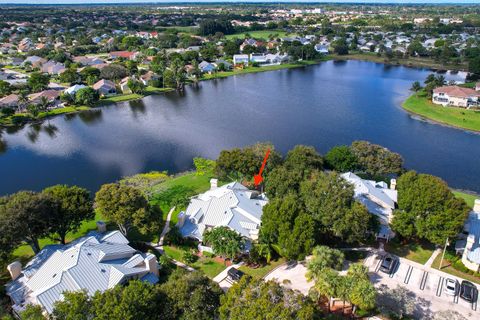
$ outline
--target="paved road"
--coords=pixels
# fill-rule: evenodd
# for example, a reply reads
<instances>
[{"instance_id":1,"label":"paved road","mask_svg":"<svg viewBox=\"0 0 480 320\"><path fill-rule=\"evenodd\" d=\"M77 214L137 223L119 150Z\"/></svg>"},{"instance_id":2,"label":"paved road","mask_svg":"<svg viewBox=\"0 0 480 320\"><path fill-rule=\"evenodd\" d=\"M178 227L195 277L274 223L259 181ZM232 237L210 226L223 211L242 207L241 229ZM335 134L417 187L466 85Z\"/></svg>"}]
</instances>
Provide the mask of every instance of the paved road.
<instances>
[{"instance_id":1,"label":"paved road","mask_svg":"<svg viewBox=\"0 0 480 320\"><path fill-rule=\"evenodd\" d=\"M369 268L371 281L378 288L386 286L391 289L400 286L407 288L416 297L417 305L414 316L419 319L427 319L431 317L434 312L449 310L455 310L468 319L480 319L480 312L476 308L476 304L471 304L457 297L455 298L444 293L444 286L445 278L449 278L456 279L460 282L464 279L458 278L427 266L416 263L412 261L400 258L398 266L391 275L386 274L378 270L380 264L382 259L381 255L374 253L365 260L364 264Z\"/></svg>"},{"instance_id":2,"label":"paved road","mask_svg":"<svg viewBox=\"0 0 480 320\"><path fill-rule=\"evenodd\" d=\"M282 265L277 268L265 277L265 280L274 280L286 287L291 289L298 290L307 296L309 289L313 286L314 282L308 282L305 276L307 269L305 264L299 263L294 264L296 265L286 264ZM287 279L288 281L283 282Z\"/></svg>"}]
</instances>

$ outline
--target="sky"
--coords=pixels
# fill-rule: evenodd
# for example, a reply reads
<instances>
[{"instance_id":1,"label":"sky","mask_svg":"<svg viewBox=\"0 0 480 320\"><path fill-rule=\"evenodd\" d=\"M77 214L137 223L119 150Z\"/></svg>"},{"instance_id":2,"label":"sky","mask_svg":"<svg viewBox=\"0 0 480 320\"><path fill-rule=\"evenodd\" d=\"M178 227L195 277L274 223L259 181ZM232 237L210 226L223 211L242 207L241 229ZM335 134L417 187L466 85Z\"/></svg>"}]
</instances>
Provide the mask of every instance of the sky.
<instances>
[{"instance_id":1,"label":"sky","mask_svg":"<svg viewBox=\"0 0 480 320\"><path fill-rule=\"evenodd\" d=\"M0 4L8 3L9 4L79 4L102 3L172 3L179 2L183 3L208 2L271 2L298 2L309 3L307 2L316 3L333 3L331 2L340 3L393 3L397 4L406 3L412 4L413 3L419 4L452 3L458 4L463 3L469 3L480 4L480 0L302 0L298 1L286 0L243 0L239 1L229 0L0 0Z\"/></svg>"}]
</instances>

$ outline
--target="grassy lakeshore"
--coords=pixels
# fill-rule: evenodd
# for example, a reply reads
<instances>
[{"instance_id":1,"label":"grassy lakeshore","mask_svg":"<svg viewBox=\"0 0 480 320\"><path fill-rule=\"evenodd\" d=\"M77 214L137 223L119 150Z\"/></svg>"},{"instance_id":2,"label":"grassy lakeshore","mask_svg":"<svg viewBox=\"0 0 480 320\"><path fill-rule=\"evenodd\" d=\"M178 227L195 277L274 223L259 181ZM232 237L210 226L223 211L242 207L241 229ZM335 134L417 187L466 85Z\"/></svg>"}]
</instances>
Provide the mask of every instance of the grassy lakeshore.
<instances>
[{"instance_id":1,"label":"grassy lakeshore","mask_svg":"<svg viewBox=\"0 0 480 320\"><path fill-rule=\"evenodd\" d=\"M393 58L389 60L384 57L380 57L375 53L354 52L347 55L339 55L333 54L331 55L332 59L337 60L353 60L368 61L377 63L381 63L391 65L401 65L409 67L422 68L434 69L439 70L448 70L463 71L467 70L468 66L466 63L456 64L445 64L440 62L436 62L430 58L419 57L397 58Z\"/></svg>"},{"instance_id":2,"label":"grassy lakeshore","mask_svg":"<svg viewBox=\"0 0 480 320\"><path fill-rule=\"evenodd\" d=\"M319 63L330 59L326 57L319 60L309 60L301 61L294 63L290 63L260 67L247 67L243 69L237 69L229 71L220 72L209 74L205 74L201 80L208 80L220 78L224 78L236 75L255 73L280 70L285 69L289 69L318 64Z\"/></svg>"},{"instance_id":3,"label":"grassy lakeshore","mask_svg":"<svg viewBox=\"0 0 480 320\"><path fill-rule=\"evenodd\" d=\"M432 121L458 128L479 132L480 132L480 111L461 109L463 108L447 107L443 107L432 103L425 92L422 91L417 94L412 95L403 102L402 107L409 112L416 114Z\"/></svg>"}]
</instances>

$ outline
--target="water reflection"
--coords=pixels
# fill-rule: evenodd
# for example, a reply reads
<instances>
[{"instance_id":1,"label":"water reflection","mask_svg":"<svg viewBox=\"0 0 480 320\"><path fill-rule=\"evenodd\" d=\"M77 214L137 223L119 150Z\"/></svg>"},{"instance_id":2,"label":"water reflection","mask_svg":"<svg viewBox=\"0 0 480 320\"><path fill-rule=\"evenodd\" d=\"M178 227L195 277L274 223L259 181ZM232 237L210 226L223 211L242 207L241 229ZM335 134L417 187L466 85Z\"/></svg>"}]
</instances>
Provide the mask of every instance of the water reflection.
<instances>
[{"instance_id":1,"label":"water reflection","mask_svg":"<svg viewBox=\"0 0 480 320\"><path fill-rule=\"evenodd\" d=\"M184 93L170 92L164 94L148 96L142 100L121 103L70 115L53 118L48 123L5 129L1 139L9 145L0 158L0 194L15 192L20 189L38 190L57 183L77 184L95 191L101 184L113 181L123 176L150 170L167 170L172 173L192 168L192 158L196 156L216 158L221 150L262 141L272 141L280 152L285 152L296 144L313 144L322 154L336 144L348 144L357 139L365 139L383 145L403 155L408 167L441 176L454 186L474 190L479 189L480 169L476 162L480 155L480 136L467 134L461 131L412 120L399 106L408 94L412 81L422 81L431 71L361 62L325 62L317 66L248 75L202 82L195 86L188 86ZM462 74L445 76L460 81Z\"/></svg>"},{"instance_id":2,"label":"water reflection","mask_svg":"<svg viewBox=\"0 0 480 320\"><path fill-rule=\"evenodd\" d=\"M103 114L101 109L90 109L92 110L83 111L78 114L78 116L83 123L89 125L95 125L101 123L103 119Z\"/></svg>"}]
</instances>

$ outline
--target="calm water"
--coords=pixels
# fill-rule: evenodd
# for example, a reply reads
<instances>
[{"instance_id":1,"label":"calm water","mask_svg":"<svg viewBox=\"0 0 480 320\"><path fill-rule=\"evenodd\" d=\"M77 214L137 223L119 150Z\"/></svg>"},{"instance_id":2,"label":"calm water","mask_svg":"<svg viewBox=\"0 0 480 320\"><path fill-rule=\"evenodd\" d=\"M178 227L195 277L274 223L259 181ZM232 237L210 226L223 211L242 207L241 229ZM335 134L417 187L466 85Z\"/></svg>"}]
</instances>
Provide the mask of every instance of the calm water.
<instances>
[{"instance_id":1,"label":"calm water","mask_svg":"<svg viewBox=\"0 0 480 320\"><path fill-rule=\"evenodd\" d=\"M239 76L201 83L198 88L189 87L183 95L175 93L148 97L140 101L124 103L77 115L55 118L39 126L29 126L14 132L3 132L2 138L7 148L0 156L0 195L22 189L38 190L46 186L59 183L77 184L95 191L101 184L113 181L123 176L153 170L183 171L192 167L192 157L198 156L216 158L221 150L262 141L272 141L282 153L297 144L314 145L322 154L334 145L349 144L354 140L365 139L385 146L404 155L407 167L442 177L453 187L480 191L480 135L415 120L400 108L400 104L409 94L408 90L414 80L423 80L430 71L400 67L390 67L374 63L350 61L346 62L327 62L320 65L298 69ZM463 74L447 75L448 79L463 80Z\"/></svg>"}]
</instances>

